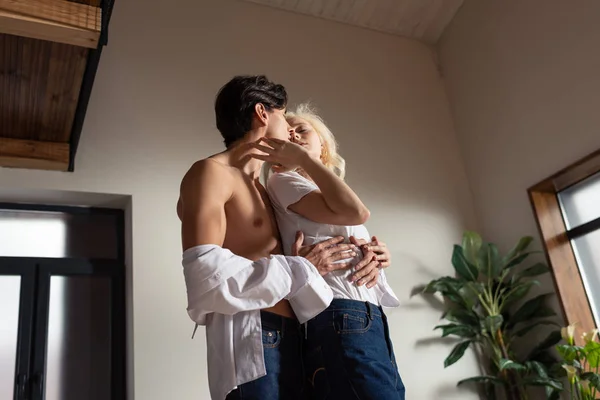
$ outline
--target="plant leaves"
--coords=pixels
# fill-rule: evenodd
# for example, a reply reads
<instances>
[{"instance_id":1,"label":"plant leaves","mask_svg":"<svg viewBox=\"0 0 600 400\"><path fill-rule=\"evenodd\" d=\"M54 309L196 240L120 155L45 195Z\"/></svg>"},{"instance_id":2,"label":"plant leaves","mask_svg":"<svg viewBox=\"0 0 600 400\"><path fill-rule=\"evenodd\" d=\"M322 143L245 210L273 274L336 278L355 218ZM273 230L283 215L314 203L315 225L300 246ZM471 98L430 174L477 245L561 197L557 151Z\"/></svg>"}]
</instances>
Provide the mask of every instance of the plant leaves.
<instances>
[{"instance_id":1,"label":"plant leaves","mask_svg":"<svg viewBox=\"0 0 600 400\"><path fill-rule=\"evenodd\" d=\"M555 390L561 391L563 390L563 386L561 382L552 379L532 378L528 378L523 381L523 385L530 386L543 386L551 388Z\"/></svg>"},{"instance_id":2,"label":"plant leaves","mask_svg":"<svg viewBox=\"0 0 600 400\"><path fill-rule=\"evenodd\" d=\"M533 323L524 327L517 331L514 335L519 337L523 336L533 329L534 328L541 325L553 325L559 327L561 325L553 321L537 321Z\"/></svg>"},{"instance_id":3,"label":"plant leaves","mask_svg":"<svg viewBox=\"0 0 600 400\"><path fill-rule=\"evenodd\" d=\"M540 283L536 281L529 281L529 282L518 284L508 291L504 297L503 303L503 307L506 307L511 304L525 297L533 285Z\"/></svg>"},{"instance_id":4,"label":"plant leaves","mask_svg":"<svg viewBox=\"0 0 600 400\"><path fill-rule=\"evenodd\" d=\"M486 276L494 279L498 277L502 269L502 260L500 259L496 245L490 243L486 243L480 248L479 255L479 262L480 270L483 271Z\"/></svg>"},{"instance_id":5,"label":"plant leaves","mask_svg":"<svg viewBox=\"0 0 600 400\"><path fill-rule=\"evenodd\" d=\"M547 386L545 387L547 400L560 400L561 395L561 391L553 389L550 387Z\"/></svg>"},{"instance_id":6,"label":"plant leaves","mask_svg":"<svg viewBox=\"0 0 600 400\"><path fill-rule=\"evenodd\" d=\"M472 338L477 335L477 331L474 330L472 326L465 325L461 324L449 324L445 325L438 325L433 329L442 329L442 337L447 337L445 336L453 335L466 338Z\"/></svg>"},{"instance_id":7,"label":"plant leaves","mask_svg":"<svg viewBox=\"0 0 600 400\"><path fill-rule=\"evenodd\" d=\"M590 367L595 368L600 365L600 343L593 341L589 341L584 347L585 354Z\"/></svg>"},{"instance_id":8,"label":"plant leaves","mask_svg":"<svg viewBox=\"0 0 600 400\"><path fill-rule=\"evenodd\" d=\"M459 308L454 308L456 309L451 309L446 312L445 317L448 320L452 322L459 323L473 327L478 330L480 324L478 316L472 311Z\"/></svg>"},{"instance_id":9,"label":"plant leaves","mask_svg":"<svg viewBox=\"0 0 600 400\"><path fill-rule=\"evenodd\" d=\"M500 378L493 376L474 376L476 377L472 377L465 379L462 380L457 383L457 386L467 383L475 382L476 383L489 383L502 384L503 382Z\"/></svg>"},{"instance_id":10,"label":"plant leaves","mask_svg":"<svg viewBox=\"0 0 600 400\"><path fill-rule=\"evenodd\" d=\"M466 231L463 235L462 246L464 256L467 261L473 265L477 265L477 256L480 249L482 245L482 238L478 233L470 231Z\"/></svg>"},{"instance_id":11,"label":"plant leaves","mask_svg":"<svg viewBox=\"0 0 600 400\"><path fill-rule=\"evenodd\" d=\"M466 350L472 342L472 340L466 340L456 345L451 352L449 356L445 359L444 363L444 367L447 367L455 363L462 358Z\"/></svg>"},{"instance_id":12,"label":"plant leaves","mask_svg":"<svg viewBox=\"0 0 600 400\"><path fill-rule=\"evenodd\" d=\"M523 260L517 261L517 259L520 258L522 252L526 250L533 240L533 237L529 236L526 236L521 238L517 244L507 254L503 259L503 263L505 268L509 268L521 262Z\"/></svg>"},{"instance_id":13,"label":"plant leaves","mask_svg":"<svg viewBox=\"0 0 600 400\"><path fill-rule=\"evenodd\" d=\"M578 351L582 350L582 348L578 346L573 346L566 344L555 346L558 352L562 359L566 361L567 363L571 363L576 359L578 355Z\"/></svg>"},{"instance_id":14,"label":"plant leaves","mask_svg":"<svg viewBox=\"0 0 600 400\"><path fill-rule=\"evenodd\" d=\"M468 281L476 281L478 277L479 272L476 266L473 265L468 262L464 255L461 247L455 244L452 256L452 264L459 276L460 276Z\"/></svg>"},{"instance_id":15,"label":"plant leaves","mask_svg":"<svg viewBox=\"0 0 600 400\"><path fill-rule=\"evenodd\" d=\"M487 316L485 319L485 326L486 330L490 333L491 337L495 337L497 331L500 330L504 320L502 316L503 315L495 315L493 316Z\"/></svg>"},{"instance_id":16,"label":"plant leaves","mask_svg":"<svg viewBox=\"0 0 600 400\"><path fill-rule=\"evenodd\" d=\"M461 290L467 281L447 276L434 280L427 284L423 290L424 293L428 293L430 294L438 292L448 299L456 304L470 308L466 299L463 298L464 290L461 294Z\"/></svg>"},{"instance_id":17,"label":"plant leaves","mask_svg":"<svg viewBox=\"0 0 600 400\"><path fill-rule=\"evenodd\" d=\"M500 371L510 369L521 371L525 370L526 368L525 366L512 360L508 359L501 359L500 362Z\"/></svg>"},{"instance_id":18,"label":"plant leaves","mask_svg":"<svg viewBox=\"0 0 600 400\"><path fill-rule=\"evenodd\" d=\"M600 375L596 373L590 372L586 372L581 375L581 379L583 380L587 380L590 382L591 386L597 389L598 390L600 390Z\"/></svg>"},{"instance_id":19,"label":"plant leaves","mask_svg":"<svg viewBox=\"0 0 600 400\"><path fill-rule=\"evenodd\" d=\"M527 358L528 360L536 359L536 356L546 349L559 343L562 339L560 330L552 332L540 343L532 350Z\"/></svg>"},{"instance_id":20,"label":"plant leaves","mask_svg":"<svg viewBox=\"0 0 600 400\"><path fill-rule=\"evenodd\" d=\"M548 372L545 366L541 363L537 361L527 361L526 364L527 368L536 372L539 377L543 379L548 379L549 377Z\"/></svg>"},{"instance_id":21,"label":"plant leaves","mask_svg":"<svg viewBox=\"0 0 600 400\"><path fill-rule=\"evenodd\" d=\"M539 262L541 263L537 263L530 267L514 275L520 276L519 277L519 278L536 276L543 274L544 274L550 271L550 269L546 264Z\"/></svg>"},{"instance_id":22,"label":"plant leaves","mask_svg":"<svg viewBox=\"0 0 600 400\"><path fill-rule=\"evenodd\" d=\"M546 293L535 297L529 300L522 305L515 313L511 319L511 327L517 324L534 318L547 317L548 311L547 307L545 307L545 302L546 298L550 296L550 293ZM551 315L555 315L554 314L553 310Z\"/></svg>"}]
</instances>

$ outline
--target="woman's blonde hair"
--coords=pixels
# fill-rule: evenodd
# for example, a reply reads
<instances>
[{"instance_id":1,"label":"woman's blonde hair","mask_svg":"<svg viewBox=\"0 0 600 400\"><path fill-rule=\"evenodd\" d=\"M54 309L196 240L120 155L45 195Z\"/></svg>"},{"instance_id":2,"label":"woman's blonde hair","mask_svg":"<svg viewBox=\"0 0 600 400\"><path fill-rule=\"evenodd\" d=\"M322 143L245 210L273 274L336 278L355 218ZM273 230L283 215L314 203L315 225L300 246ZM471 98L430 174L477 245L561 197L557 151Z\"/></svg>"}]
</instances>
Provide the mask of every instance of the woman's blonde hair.
<instances>
[{"instance_id":1,"label":"woman's blonde hair","mask_svg":"<svg viewBox=\"0 0 600 400\"><path fill-rule=\"evenodd\" d=\"M320 137L323 148L322 147L321 159L324 165L330 169L338 176L342 179L344 179L345 173L345 160L338 154L338 145L333 134L327 126L321 117L317 114L315 109L308 103L299 104L293 111L286 111L286 118L297 117L307 121Z\"/></svg>"}]
</instances>

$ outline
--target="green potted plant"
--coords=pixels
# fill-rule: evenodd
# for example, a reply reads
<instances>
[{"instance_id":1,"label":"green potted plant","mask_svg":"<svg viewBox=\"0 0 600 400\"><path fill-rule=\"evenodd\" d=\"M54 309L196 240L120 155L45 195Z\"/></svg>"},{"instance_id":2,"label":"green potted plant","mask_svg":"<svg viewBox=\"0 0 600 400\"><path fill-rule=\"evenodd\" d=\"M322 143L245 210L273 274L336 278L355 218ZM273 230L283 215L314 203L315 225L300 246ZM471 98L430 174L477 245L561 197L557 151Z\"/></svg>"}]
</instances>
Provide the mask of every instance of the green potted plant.
<instances>
[{"instance_id":1,"label":"green potted plant","mask_svg":"<svg viewBox=\"0 0 600 400\"><path fill-rule=\"evenodd\" d=\"M597 340L598 336L597 328L590 332L583 333L582 338L583 346L576 345L574 338L576 330L575 323L560 330L565 343L557 345L556 349L559 354L561 359L556 366L563 369L568 381L568 390L571 400L594 400L599 393L600 389L600 377L599 373L600 363L600 344Z\"/></svg>"},{"instance_id":2,"label":"green potted plant","mask_svg":"<svg viewBox=\"0 0 600 400\"><path fill-rule=\"evenodd\" d=\"M515 354L514 345L539 325L558 325L548 318L556 314L545 304L550 293L541 294L523 302L532 287L540 283L533 278L550 271L544 263L522 266L534 252L528 250L533 238L524 236L506 255L500 255L497 246L483 241L479 234L465 231L461 245L455 245L452 255L452 263L457 276L447 276L431 281L421 291L426 294L440 293L443 297L447 308L442 317L447 322L433 328L442 332L442 337L451 336L458 337L460 341L444 361L445 368L460 360L468 348L474 348L480 355L485 375L473 377L460 381L458 385L473 382L483 385L487 400L496 399L496 387L502 387L507 398L511 400L528 399L528 386L544 386L549 397L554 396L563 388L562 383L555 378L551 367L556 361L547 351L561 340L560 330L555 330L525 356Z\"/></svg>"}]
</instances>

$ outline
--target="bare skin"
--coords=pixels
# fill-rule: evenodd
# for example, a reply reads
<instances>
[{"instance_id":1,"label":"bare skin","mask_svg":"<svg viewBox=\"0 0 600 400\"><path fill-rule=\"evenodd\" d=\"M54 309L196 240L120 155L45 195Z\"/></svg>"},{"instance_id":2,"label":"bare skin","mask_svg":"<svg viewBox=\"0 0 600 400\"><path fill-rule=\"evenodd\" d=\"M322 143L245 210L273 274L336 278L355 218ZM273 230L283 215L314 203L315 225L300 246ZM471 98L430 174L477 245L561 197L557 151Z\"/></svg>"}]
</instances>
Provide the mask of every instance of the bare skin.
<instances>
[{"instance_id":1,"label":"bare skin","mask_svg":"<svg viewBox=\"0 0 600 400\"><path fill-rule=\"evenodd\" d=\"M182 250L204 244L214 244L230 250L235 254L254 261L275 254L282 253L279 233L271 204L265 189L259 181L259 175L263 162L250 156L257 151L252 146L257 140L264 137L279 138L289 138L289 128L282 110L267 111L260 103L256 105L253 129L242 139L223 152L197 162L188 170L181 183L177 212L182 224ZM353 244L342 244L343 237L335 238L316 246L302 247L300 234L295 247L296 254L301 254L313 264L322 275L336 269L348 268L350 264L332 264L336 261L347 258L354 248ZM287 317L296 318L287 300L282 300L273 307L265 310Z\"/></svg>"}]
</instances>

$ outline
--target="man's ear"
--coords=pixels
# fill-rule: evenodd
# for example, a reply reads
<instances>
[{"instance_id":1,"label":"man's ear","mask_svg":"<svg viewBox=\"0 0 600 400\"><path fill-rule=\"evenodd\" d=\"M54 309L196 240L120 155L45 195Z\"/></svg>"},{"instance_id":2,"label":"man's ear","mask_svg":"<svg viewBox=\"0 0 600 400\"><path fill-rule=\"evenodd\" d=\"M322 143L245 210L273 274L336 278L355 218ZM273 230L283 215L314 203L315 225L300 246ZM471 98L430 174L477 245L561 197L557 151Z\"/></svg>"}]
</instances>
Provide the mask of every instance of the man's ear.
<instances>
[{"instance_id":1,"label":"man's ear","mask_svg":"<svg viewBox=\"0 0 600 400\"><path fill-rule=\"evenodd\" d=\"M268 114L267 110L263 104L258 102L255 106L255 114L257 118L257 120L260 124L260 126L266 126L268 122Z\"/></svg>"}]
</instances>

